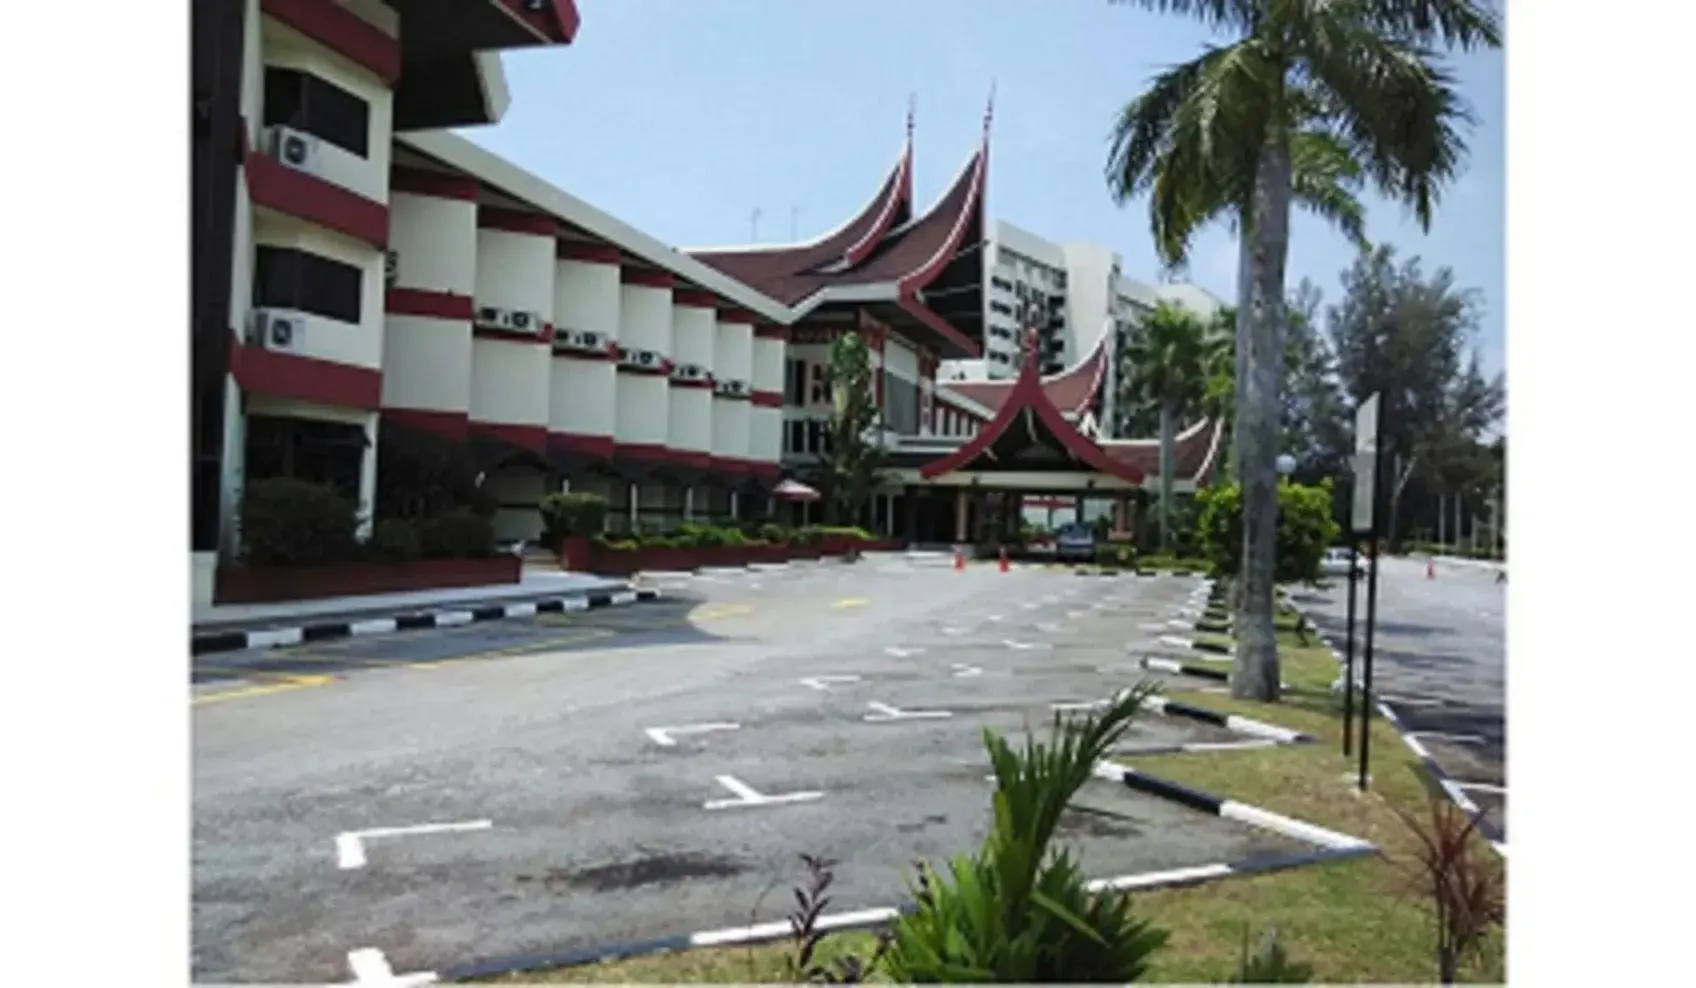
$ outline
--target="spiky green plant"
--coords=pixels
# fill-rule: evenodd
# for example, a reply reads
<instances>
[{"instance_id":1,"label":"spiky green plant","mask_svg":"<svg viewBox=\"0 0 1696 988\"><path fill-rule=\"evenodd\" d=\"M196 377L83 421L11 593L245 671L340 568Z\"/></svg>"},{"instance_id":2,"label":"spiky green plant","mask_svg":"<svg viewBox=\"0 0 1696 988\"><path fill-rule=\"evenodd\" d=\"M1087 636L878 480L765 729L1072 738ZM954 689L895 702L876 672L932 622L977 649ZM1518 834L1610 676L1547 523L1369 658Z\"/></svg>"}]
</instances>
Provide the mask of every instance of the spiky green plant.
<instances>
[{"instance_id":1,"label":"spiky green plant","mask_svg":"<svg viewBox=\"0 0 1696 988\"><path fill-rule=\"evenodd\" d=\"M1124 732L1153 689L1147 682L1118 695L1100 714L1069 718L1056 715L1048 744L1027 734L1021 751L989 729L983 736L995 773L993 828L977 854L952 858L944 872L920 865L913 884L916 909L894 923L883 968L892 981L912 983L959 982L1130 982L1143 975L1151 955L1165 943L1165 932L1133 917L1128 896L1115 891L1092 891L1071 851L1051 847L1064 810Z\"/></svg>"}]
</instances>

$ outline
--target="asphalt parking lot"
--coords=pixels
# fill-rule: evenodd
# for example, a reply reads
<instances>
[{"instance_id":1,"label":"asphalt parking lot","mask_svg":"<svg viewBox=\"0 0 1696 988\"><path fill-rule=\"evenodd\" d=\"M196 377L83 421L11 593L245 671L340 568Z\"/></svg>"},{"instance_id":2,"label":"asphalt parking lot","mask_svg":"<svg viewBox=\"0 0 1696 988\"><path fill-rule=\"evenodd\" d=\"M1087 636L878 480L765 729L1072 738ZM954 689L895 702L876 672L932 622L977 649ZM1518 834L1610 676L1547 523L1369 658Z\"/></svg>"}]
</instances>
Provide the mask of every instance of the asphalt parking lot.
<instances>
[{"instance_id":1,"label":"asphalt parking lot","mask_svg":"<svg viewBox=\"0 0 1696 988\"><path fill-rule=\"evenodd\" d=\"M1381 567L1375 639L1374 688L1410 733L1484 814L1485 823L1505 843L1507 834L1505 646L1505 589L1488 569L1438 563L1434 578L1427 578L1424 560L1385 558ZM1301 591L1293 597L1341 650L1346 638L1347 586L1341 583L1323 592ZM1365 585L1357 602L1357 671L1364 634Z\"/></svg>"},{"instance_id":2,"label":"asphalt parking lot","mask_svg":"<svg viewBox=\"0 0 1696 988\"><path fill-rule=\"evenodd\" d=\"M663 581L669 600L603 611L200 657L195 688L194 978L198 981L347 981L350 952L377 948L396 972L436 971L481 959L781 919L806 852L839 860L832 911L895 905L909 864L971 850L986 832L989 788L981 730L1045 730L1055 705L1096 700L1145 676L1134 657L1191 601L1198 579L1080 577L1033 568L949 570L895 559L704 575ZM1092 877L1110 877L1217 862L1296 847L1287 839L1105 783L1093 783L1065 828ZM1128 747L1222 741L1227 732L1206 724L1148 713L1134 728ZM293 677L308 684L269 690Z\"/></svg>"}]
</instances>

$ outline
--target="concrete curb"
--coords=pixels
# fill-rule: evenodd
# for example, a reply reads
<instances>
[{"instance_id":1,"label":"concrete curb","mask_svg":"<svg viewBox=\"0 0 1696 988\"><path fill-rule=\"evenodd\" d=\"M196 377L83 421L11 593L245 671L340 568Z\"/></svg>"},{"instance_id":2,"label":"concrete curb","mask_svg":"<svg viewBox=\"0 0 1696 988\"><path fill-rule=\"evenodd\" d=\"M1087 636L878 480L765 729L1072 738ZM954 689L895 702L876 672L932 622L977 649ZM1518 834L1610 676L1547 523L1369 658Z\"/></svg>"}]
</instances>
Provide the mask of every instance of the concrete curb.
<instances>
[{"instance_id":1,"label":"concrete curb","mask_svg":"<svg viewBox=\"0 0 1696 988\"><path fill-rule=\"evenodd\" d=\"M385 617L323 622L289 627L214 632L191 636L191 654L195 656L219 652L281 647L358 636L447 627L549 613L569 613L657 600L661 595L654 589L624 589L587 591L541 599L504 604L492 604L463 609L404 612Z\"/></svg>"},{"instance_id":2,"label":"concrete curb","mask_svg":"<svg viewBox=\"0 0 1696 988\"><path fill-rule=\"evenodd\" d=\"M1483 818L1481 809L1464 792L1410 731L1386 702L1378 698L1374 704L1379 714L1392 725L1405 745L1416 757L1432 780L1452 803L1475 820L1478 832L1501 857L1507 857L1507 845L1499 831ZM1346 676L1346 659L1328 634L1315 632ZM1310 627L1318 628L1303 608L1292 600L1290 604ZM1362 692L1363 699L1372 700Z\"/></svg>"},{"instance_id":3,"label":"concrete curb","mask_svg":"<svg viewBox=\"0 0 1696 988\"><path fill-rule=\"evenodd\" d=\"M1316 740L1313 736L1300 731L1236 715L1226 714L1153 695L1145 701L1149 709L1168 716L1184 717L1221 727L1236 733L1287 743L1310 743Z\"/></svg>"},{"instance_id":4,"label":"concrete curb","mask_svg":"<svg viewBox=\"0 0 1696 988\"><path fill-rule=\"evenodd\" d=\"M740 927L711 930L643 940L617 941L558 951L476 961L434 972L441 981L465 981L530 971L583 966L596 963L711 947L747 946L786 939L794 936L790 922L785 920ZM1349 842L1304 853L1264 852L1234 861L1104 878L1089 881L1090 891L1134 891L1192 886L1228 877L1262 874L1377 854L1376 846L1240 804L1220 800L1219 808L1246 815L1239 821L1264 828L1273 819L1299 825L1303 836L1297 838L1315 844L1307 834L1316 833ZM822 915L815 923L815 930L836 932L879 928L913 909L911 903L895 907L880 907Z\"/></svg>"},{"instance_id":5,"label":"concrete curb","mask_svg":"<svg viewBox=\"0 0 1696 988\"><path fill-rule=\"evenodd\" d=\"M1184 663L1173 660L1154 657L1144 657L1139 662L1144 669L1222 682L1229 682L1229 670Z\"/></svg>"},{"instance_id":6,"label":"concrete curb","mask_svg":"<svg viewBox=\"0 0 1696 988\"><path fill-rule=\"evenodd\" d=\"M1170 800L1209 814L1266 830L1330 851L1377 852L1376 846L1367 841L1251 805L1216 796L1112 762L1099 762L1092 771L1096 778L1119 782L1134 790Z\"/></svg>"}]
</instances>

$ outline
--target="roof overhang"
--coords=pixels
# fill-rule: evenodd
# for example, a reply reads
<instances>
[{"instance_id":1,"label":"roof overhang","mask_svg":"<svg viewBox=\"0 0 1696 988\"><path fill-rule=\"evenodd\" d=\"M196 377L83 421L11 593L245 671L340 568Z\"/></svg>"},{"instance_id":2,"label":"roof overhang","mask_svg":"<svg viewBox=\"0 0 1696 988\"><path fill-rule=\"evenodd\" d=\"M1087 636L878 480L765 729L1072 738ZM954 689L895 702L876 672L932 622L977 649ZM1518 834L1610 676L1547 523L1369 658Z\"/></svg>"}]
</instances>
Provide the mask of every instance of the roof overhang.
<instances>
[{"instance_id":1,"label":"roof overhang","mask_svg":"<svg viewBox=\"0 0 1696 988\"><path fill-rule=\"evenodd\" d=\"M509 100L497 53L514 48L569 44L575 37L581 19L572 0L385 0L401 17L402 65L394 97L393 126L396 131L491 124L502 118Z\"/></svg>"}]
</instances>

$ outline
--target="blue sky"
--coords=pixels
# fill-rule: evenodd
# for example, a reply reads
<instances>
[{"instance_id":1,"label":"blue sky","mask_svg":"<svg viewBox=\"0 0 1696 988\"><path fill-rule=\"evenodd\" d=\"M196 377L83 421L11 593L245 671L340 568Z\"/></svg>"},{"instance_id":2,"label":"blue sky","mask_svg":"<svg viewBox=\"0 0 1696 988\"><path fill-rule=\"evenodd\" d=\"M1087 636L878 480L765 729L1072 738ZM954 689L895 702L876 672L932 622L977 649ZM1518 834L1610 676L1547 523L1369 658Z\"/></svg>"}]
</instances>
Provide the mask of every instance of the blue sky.
<instances>
[{"instance_id":1,"label":"blue sky","mask_svg":"<svg viewBox=\"0 0 1696 988\"><path fill-rule=\"evenodd\" d=\"M921 207L942 191L976 145L992 81L996 92L988 206L990 214L1057 242L1096 241L1121 253L1126 275L1150 282L1158 276L1143 203L1114 207L1102 177L1113 116L1161 67L1192 58L1211 36L1192 21L1093 0L869 0L822 2L785 0L578 0L583 22L576 42L568 48L509 53L504 57L513 104L500 125L465 131L471 139L669 244L692 246L748 242L752 211L760 209L759 240L782 241L831 229L864 205L900 150L909 97L916 100L915 194ZM1450 190L1428 235L1397 204L1369 200L1368 236L1422 257L1428 270L1445 264L1482 296L1481 348L1489 368L1500 369L1503 319L1503 54L1454 55L1453 65L1479 118L1465 175ZM1353 248L1322 224L1298 212L1293 227L1288 283L1309 276L1332 302ZM1194 246L1190 278L1225 299L1234 294L1235 240L1222 228L1206 231Z\"/></svg>"}]
</instances>

